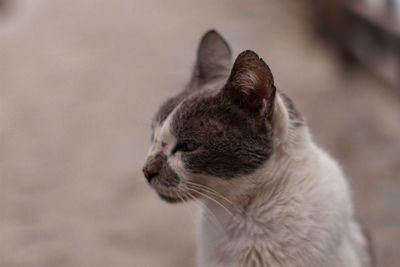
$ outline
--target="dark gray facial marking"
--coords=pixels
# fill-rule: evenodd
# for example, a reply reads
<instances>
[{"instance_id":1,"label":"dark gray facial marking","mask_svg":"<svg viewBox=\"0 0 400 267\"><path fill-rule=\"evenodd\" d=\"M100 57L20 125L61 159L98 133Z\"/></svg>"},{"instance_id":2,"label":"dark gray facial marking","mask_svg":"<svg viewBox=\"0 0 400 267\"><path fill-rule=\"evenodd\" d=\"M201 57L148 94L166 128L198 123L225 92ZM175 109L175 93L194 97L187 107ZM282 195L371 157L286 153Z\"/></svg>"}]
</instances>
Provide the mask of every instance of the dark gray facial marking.
<instances>
[{"instance_id":1,"label":"dark gray facial marking","mask_svg":"<svg viewBox=\"0 0 400 267\"><path fill-rule=\"evenodd\" d=\"M219 94L217 96L200 98L198 95L196 98L185 100L174 115L171 126L172 133L179 140L192 140L200 145L198 149L189 153L182 152L181 156L185 167L189 172L212 175L227 179L232 178L239 175L250 174L269 158L272 152L272 130L270 122L264 116L253 116Z\"/></svg>"},{"instance_id":2,"label":"dark gray facial marking","mask_svg":"<svg viewBox=\"0 0 400 267\"><path fill-rule=\"evenodd\" d=\"M172 170L167 161L167 157L164 153L159 153L155 155L150 157L149 157L143 169L145 175L149 182L154 179L159 183L167 187L173 187L179 184L180 180L177 174Z\"/></svg>"}]
</instances>

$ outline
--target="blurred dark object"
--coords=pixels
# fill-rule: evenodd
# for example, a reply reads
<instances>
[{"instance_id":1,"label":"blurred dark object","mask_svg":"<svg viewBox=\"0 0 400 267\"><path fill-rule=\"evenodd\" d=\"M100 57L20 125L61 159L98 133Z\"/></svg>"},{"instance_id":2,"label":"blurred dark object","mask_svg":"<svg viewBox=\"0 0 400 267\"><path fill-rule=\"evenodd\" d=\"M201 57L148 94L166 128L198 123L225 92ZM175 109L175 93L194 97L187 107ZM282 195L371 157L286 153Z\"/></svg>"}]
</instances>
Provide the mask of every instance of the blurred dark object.
<instances>
[{"instance_id":1,"label":"blurred dark object","mask_svg":"<svg viewBox=\"0 0 400 267\"><path fill-rule=\"evenodd\" d=\"M0 0L0 12L2 12L7 8L8 4L8 0Z\"/></svg>"},{"instance_id":2,"label":"blurred dark object","mask_svg":"<svg viewBox=\"0 0 400 267\"><path fill-rule=\"evenodd\" d=\"M10 8L13 3L12 2L11 4L12 0L0 0L0 19L6 15L7 15L8 12Z\"/></svg>"},{"instance_id":3,"label":"blurred dark object","mask_svg":"<svg viewBox=\"0 0 400 267\"><path fill-rule=\"evenodd\" d=\"M315 8L315 16L317 29L320 34L329 39L335 46L346 63L360 63L380 79L389 85L395 88L400 88L400 0L312 0Z\"/></svg>"}]
</instances>

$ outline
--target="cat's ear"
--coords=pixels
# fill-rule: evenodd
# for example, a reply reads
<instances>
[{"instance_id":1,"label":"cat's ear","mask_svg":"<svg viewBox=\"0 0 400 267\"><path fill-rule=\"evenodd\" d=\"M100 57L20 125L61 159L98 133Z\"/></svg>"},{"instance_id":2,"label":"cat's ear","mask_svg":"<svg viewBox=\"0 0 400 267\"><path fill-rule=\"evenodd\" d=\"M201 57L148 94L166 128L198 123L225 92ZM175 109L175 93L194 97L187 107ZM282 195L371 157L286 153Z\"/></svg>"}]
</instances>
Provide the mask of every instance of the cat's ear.
<instances>
[{"instance_id":1,"label":"cat's ear","mask_svg":"<svg viewBox=\"0 0 400 267\"><path fill-rule=\"evenodd\" d=\"M235 61L231 73L227 82L222 91L225 97L229 98L236 104L240 106L240 107L249 111L264 115L271 119L274 108L274 104L276 89L274 85L274 81L273 76L268 66L254 51L246 50L240 54Z\"/></svg>"},{"instance_id":2,"label":"cat's ear","mask_svg":"<svg viewBox=\"0 0 400 267\"><path fill-rule=\"evenodd\" d=\"M228 74L231 63L231 54L230 47L220 34L214 30L210 30L203 36L200 42L197 53L197 60L193 79L198 79L196 80L202 83L212 80L217 77L223 76Z\"/></svg>"}]
</instances>

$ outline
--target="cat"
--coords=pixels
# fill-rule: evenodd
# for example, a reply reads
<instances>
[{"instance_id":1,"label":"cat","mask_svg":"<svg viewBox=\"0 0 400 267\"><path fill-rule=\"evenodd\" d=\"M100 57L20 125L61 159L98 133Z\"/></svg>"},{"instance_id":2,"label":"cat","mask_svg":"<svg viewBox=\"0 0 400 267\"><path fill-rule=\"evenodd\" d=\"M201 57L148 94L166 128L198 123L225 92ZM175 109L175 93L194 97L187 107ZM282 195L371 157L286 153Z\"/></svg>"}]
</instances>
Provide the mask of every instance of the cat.
<instances>
[{"instance_id":1,"label":"cat","mask_svg":"<svg viewBox=\"0 0 400 267\"><path fill-rule=\"evenodd\" d=\"M198 267L254 267L259 266L278 267L370 267L371 261L368 251L368 243L354 218L349 186L341 170L333 159L313 142L305 121L289 97L276 89L273 76L269 67L255 52L247 50L239 54L232 66L230 47L220 34L212 30L203 35L197 53L197 59L191 79L184 90L164 103L156 114L152 123L152 138L150 150L143 171L150 185L164 201L173 203L197 199L202 203L198 220Z\"/></svg>"}]
</instances>

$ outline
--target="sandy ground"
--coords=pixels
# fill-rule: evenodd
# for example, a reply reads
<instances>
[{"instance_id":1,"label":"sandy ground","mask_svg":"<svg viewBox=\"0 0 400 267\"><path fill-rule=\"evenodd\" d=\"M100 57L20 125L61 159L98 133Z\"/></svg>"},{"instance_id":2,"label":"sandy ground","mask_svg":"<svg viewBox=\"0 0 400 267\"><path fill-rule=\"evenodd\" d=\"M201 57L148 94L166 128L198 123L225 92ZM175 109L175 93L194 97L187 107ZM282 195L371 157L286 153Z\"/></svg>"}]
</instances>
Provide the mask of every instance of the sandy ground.
<instances>
[{"instance_id":1,"label":"sandy ground","mask_svg":"<svg viewBox=\"0 0 400 267\"><path fill-rule=\"evenodd\" d=\"M141 170L150 137L150 119L163 100L182 89L190 72L199 38L208 28L216 28L229 40L235 55L246 48L254 49L268 62L274 72L278 87L290 94L307 119L317 142L335 156L351 179L358 219L371 231L380 267L400 267L400 96L384 87L362 70L343 70L325 45L311 37L304 19L304 11L286 1L210 1L84 0L80 1L22 0L2 1L0 14L0 125L1 133L0 176L0 267L109 266L187 267L195 264L195 223L196 204L171 205L161 202L145 183Z\"/></svg>"}]
</instances>

